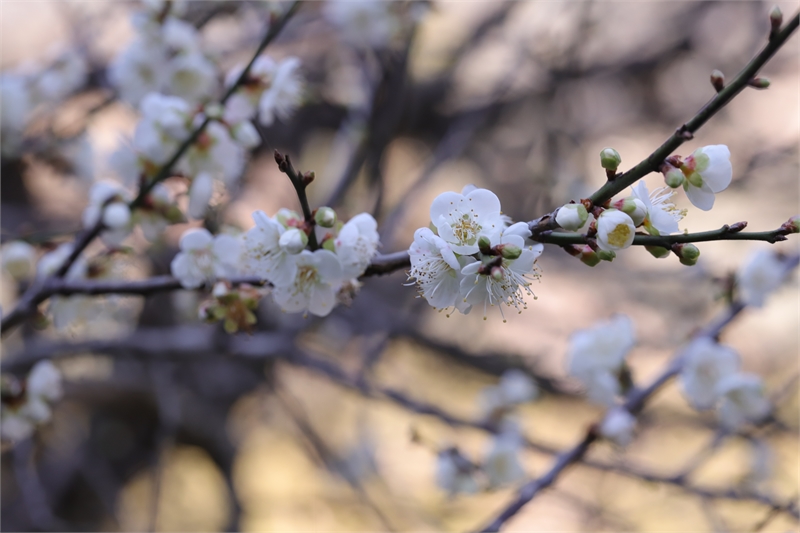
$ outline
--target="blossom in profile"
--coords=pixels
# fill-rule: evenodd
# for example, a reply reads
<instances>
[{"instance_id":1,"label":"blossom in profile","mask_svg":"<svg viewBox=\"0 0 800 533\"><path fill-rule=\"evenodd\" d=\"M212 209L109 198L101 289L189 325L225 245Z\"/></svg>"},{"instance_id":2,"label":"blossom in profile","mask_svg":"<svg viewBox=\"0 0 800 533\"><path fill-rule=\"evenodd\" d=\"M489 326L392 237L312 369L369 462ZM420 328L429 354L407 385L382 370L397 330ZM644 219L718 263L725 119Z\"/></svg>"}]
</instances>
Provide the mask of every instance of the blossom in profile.
<instances>
[{"instance_id":1,"label":"blossom in profile","mask_svg":"<svg viewBox=\"0 0 800 533\"><path fill-rule=\"evenodd\" d=\"M679 232L678 222L684 218L686 211L676 209L675 205L669 202L673 192L668 188L659 188L650 193L644 181L640 181L636 186L632 188L634 197L641 201L645 209L645 215L642 223L645 229L652 235L667 235Z\"/></svg>"},{"instance_id":2,"label":"blossom in profile","mask_svg":"<svg viewBox=\"0 0 800 533\"><path fill-rule=\"evenodd\" d=\"M687 196L693 205L702 210L707 211L713 207L716 194L726 189L732 181L732 166L730 160L730 151L726 145L712 145L697 149L693 154L686 158L680 167L685 177L683 184Z\"/></svg>"},{"instance_id":3,"label":"blossom in profile","mask_svg":"<svg viewBox=\"0 0 800 533\"><path fill-rule=\"evenodd\" d=\"M361 213L352 218L342 226L334 240L335 251L342 265L342 278L358 278L363 274L377 252L379 244L379 235L377 229L377 223L373 216L367 213Z\"/></svg>"}]
</instances>

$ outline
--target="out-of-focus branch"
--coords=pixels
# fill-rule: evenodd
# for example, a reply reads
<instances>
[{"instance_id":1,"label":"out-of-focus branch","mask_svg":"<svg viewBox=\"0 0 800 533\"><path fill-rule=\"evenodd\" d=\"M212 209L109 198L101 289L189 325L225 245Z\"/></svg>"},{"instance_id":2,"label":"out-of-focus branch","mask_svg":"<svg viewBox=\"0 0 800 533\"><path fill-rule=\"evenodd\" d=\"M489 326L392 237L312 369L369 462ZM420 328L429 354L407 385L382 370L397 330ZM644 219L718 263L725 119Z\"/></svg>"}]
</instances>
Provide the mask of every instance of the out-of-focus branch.
<instances>
[{"instance_id":1,"label":"out-of-focus branch","mask_svg":"<svg viewBox=\"0 0 800 533\"><path fill-rule=\"evenodd\" d=\"M579 442L571 448L558 455L555 461L545 474L520 488L517 497L480 531L487 532L496 532L523 507L542 491L555 482L560 475L566 468L582 459L591 446L599 437L599 424L593 424ZM632 414L637 414L644 406L647 400L681 371L686 352L680 352L659 375L644 388L634 388L627 396L622 407ZM732 302L723 313L693 336L693 340L705 337L715 339L720 333L746 306L741 302ZM795 256L786 262L787 272L795 268L800 260L800 256Z\"/></svg>"}]
</instances>

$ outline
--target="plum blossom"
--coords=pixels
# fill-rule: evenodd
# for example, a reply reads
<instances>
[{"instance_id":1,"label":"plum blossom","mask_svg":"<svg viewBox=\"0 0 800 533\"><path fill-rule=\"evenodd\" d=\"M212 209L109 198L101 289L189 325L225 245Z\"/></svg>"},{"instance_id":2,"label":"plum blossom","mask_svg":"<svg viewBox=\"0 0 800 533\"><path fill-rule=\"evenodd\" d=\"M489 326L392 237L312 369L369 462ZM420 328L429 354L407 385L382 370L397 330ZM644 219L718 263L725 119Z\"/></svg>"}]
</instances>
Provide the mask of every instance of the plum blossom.
<instances>
[{"instance_id":1,"label":"plum blossom","mask_svg":"<svg viewBox=\"0 0 800 533\"><path fill-rule=\"evenodd\" d=\"M239 123L250 119L258 112L260 122L267 126L272 125L276 119L287 121L302 100L303 82L299 72L300 60L295 57L288 57L278 62L265 54L257 58L250 69L247 82L241 85L225 104L224 119L229 123ZM232 86L242 73L244 66L240 64L226 75L226 85Z\"/></svg>"},{"instance_id":2,"label":"plum blossom","mask_svg":"<svg viewBox=\"0 0 800 533\"><path fill-rule=\"evenodd\" d=\"M50 102L62 100L78 89L85 83L88 73L88 65L85 57L75 50L67 50L59 55L48 68L41 73L36 80L34 89L41 101Z\"/></svg>"},{"instance_id":3,"label":"plum blossom","mask_svg":"<svg viewBox=\"0 0 800 533\"><path fill-rule=\"evenodd\" d=\"M414 279L418 287L421 296L425 298L431 306L437 309L447 309L453 307L466 314L471 307L463 301L460 291L460 285L462 278L461 270L464 265L474 262L474 258L462 256L457 258L450 245L428 228L419 228L414 235L414 241L409 249L411 268L408 279Z\"/></svg>"},{"instance_id":4,"label":"plum blossom","mask_svg":"<svg viewBox=\"0 0 800 533\"><path fill-rule=\"evenodd\" d=\"M771 406L768 400L764 397L763 388L763 383L760 377L752 374L739 373L727 376L718 383L716 392L722 399L718 412L720 421L724 426L730 429L736 429L748 422L758 422L764 419L770 412Z\"/></svg>"},{"instance_id":5,"label":"plum blossom","mask_svg":"<svg viewBox=\"0 0 800 533\"><path fill-rule=\"evenodd\" d=\"M115 57L109 66L109 78L111 82L120 92L120 98L136 106L148 93L159 92L164 86L170 75L168 63L167 51L159 43L138 36L128 47Z\"/></svg>"},{"instance_id":6,"label":"plum blossom","mask_svg":"<svg viewBox=\"0 0 800 533\"><path fill-rule=\"evenodd\" d=\"M240 253L240 243L238 239L229 235L219 235L215 237L205 229L190 229L183 234L179 243L180 251L171 262L171 271L185 289L195 289L206 283L212 283L215 279L234 276L238 273Z\"/></svg>"},{"instance_id":7,"label":"plum blossom","mask_svg":"<svg viewBox=\"0 0 800 533\"><path fill-rule=\"evenodd\" d=\"M569 373L582 381L587 389L587 395L595 402L611 406L621 389L618 376L623 368L625 357L635 343L633 324L628 316L618 315L608 321L600 323L591 328L577 331L571 336L568 354Z\"/></svg>"},{"instance_id":8,"label":"plum blossom","mask_svg":"<svg viewBox=\"0 0 800 533\"><path fill-rule=\"evenodd\" d=\"M277 284L273 290L273 298L283 311L309 313L322 317L327 316L332 310L336 302L336 292L339 287L342 271L341 265L335 254L327 250L320 249L313 252L305 250L293 257L296 268L296 273L292 282L287 285Z\"/></svg>"},{"instance_id":9,"label":"plum blossom","mask_svg":"<svg viewBox=\"0 0 800 533\"><path fill-rule=\"evenodd\" d=\"M16 393L22 396L8 402L4 400L2 407L2 415L0 425L0 433L4 439L16 442L24 439L33 434L35 427L48 421L51 416L51 409L50 404L60 399L63 396L60 371L49 360L43 360L34 365L28 375L24 389L9 387L4 383L4 393L9 392L13 397Z\"/></svg>"},{"instance_id":10,"label":"plum blossom","mask_svg":"<svg viewBox=\"0 0 800 533\"><path fill-rule=\"evenodd\" d=\"M713 207L716 193L722 192L729 186L732 180L732 166L730 160L730 151L726 145L712 145L697 149L693 154L686 158L680 167L685 177L683 185L687 195L692 204L702 210L707 211Z\"/></svg>"},{"instance_id":11,"label":"plum blossom","mask_svg":"<svg viewBox=\"0 0 800 533\"><path fill-rule=\"evenodd\" d=\"M739 358L736 352L731 348L721 345L706 337L702 337L693 341L686 349L684 353L685 360L680 375L680 381L685 395L692 405L699 410L709 409L715 406L719 398L717 388L720 381L724 378L738 372Z\"/></svg>"},{"instance_id":12,"label":"plum blossom","mask_svg":"<svg viewBox=\"0 0 800 533\"><path fill-rule=\"evenodd\" d=\"M299 58L291 57L279 62L271 85L262 95L259 101L259 121L266 126L272 125L276 118L284 122L288 120L299 105L301 100L303 84L298 71L300 64Z\"/></svg>"},{"instance_id":13,"label":"plum blossom","mask_svg":"<svg viewBox=\"0 0 800 533\"><path fill-rule=\"evenodd\" d=\"M297 269L294 259L285 248L280 246L280 239L286 228L279 222L269 217L262 211L256 211L252 215L256 225L244 234L244 266L245 272L258 276L276 285L285 286L291 283L296 275Z\"/></svg>"},{"instance_id":14,"label":"plum blossom","mask_svg":"<svg viewBox=\"0 0 800 533\"><path fill-rule=\"evenodd\" d=\"M522 437L516 424L507 421L498 434L493 438L483 462L483 468L489 482L489 486L493 488L500 487L523 480L526 475L519 457L522 445Z\"/></svg>"},{"instance_id":15,"label":"plum blossom","mask_svg":"<svg viewBox=\"0 0 800 533\"><path fill-rule=\"evenodd\" d=\"M29 279L34 274L36 267L36 251L34 247L26 242L22 241L13 241L4 245L0 251L2 258L2 268L17 281L21 281Z\"/></svg>"},{"instance_id":16,"label":"plum blossom","mask_svg":"<svg viewBox=\"0 0 800 533\"><path fill-rule=\"evenodd\" d=\"M450 447L442 450L439 452L436 463L436 479L437 485L448 493L451 497L459 493L463 493L470 494L478 492L479 486L475 476L476 466L466 458L454 447Z\"/></svg>"},{"instance_id":17,"label":"plum blossom","mask_svg":"<svg viewBox=\"0 0 800 533\"><path fill-rule=\"evenodd\" d=\"M185 218L176 203L168 188L162 183L156 183L148 195L146 201L133 212L133 223L139 225L146 239L152 242L158 240L169 224L185 222Z\"/></svg>"},{"instance_id":18,"label":"plum blossom","mask_svg":"<svg viewBox=\"0 0 800 533\"><path fill-rule=\"evenodd\" d=\"M475 189L465 195L454 192L445 192L436 197L431 205L430 214L432 223L436 227L439 237L450 244L453 252L464 255L476 254L479 250L478 241L482 236L495 241L506 225L501 215L500 201L496 195L487 189Z\"/></svg>"},{"instance_id":19,"label":"plum blossom","mask_svg":"<svg viewBox=\"0 0 800 533\"><path fill-rule=\"evenodd\" d=\"M605 438L610 440L619 446L624 447L628 445L633 439L633 434L636 424L636 419L628 410L621 407L614 407L607 412L600 426L600 434Z\"/></svg>"},{"instance_id":20,"label":"plum blossom","mask_svg":"<svg viewBox=\"0 0 800 533\"><path fill-rule=\"evenodd\" d=\"M643 204L645 209L645 215L642 223L647 231L652 235L666 235L679 232L678 222L683 219L686 214L686 210L679 210L675 208L674 204L668 202L673 193L669 188L664 188L656 189L650 194L645 183L641 180L636 186L632 188L633 196Z\"/></svg>"},{"instance_id":21,"label":"plum blossom","mask_svg":"<svg viewBox=\"0 0 800 533\"><path fill-rule=\"evenodd\" d=\"M570 203L559 208L556 214L556 223L562 228L569 231L576 231L583 227L588 219L589 214L584 205L580 203Z\"/></svg>"},{"instance_id":22,"label":"plum blossom","mask_svg":"<svg viewBox=\"0 0 800 533\"><path fill-rule=\"evenodd\" d=\"M142 119L138 124L134 133L133 146L137 153L153 163L159 165L167 162L177 149L181 142L188 138L191 115L191 110L188 103L180 98L172 96L166 96L156 93L149 93L141 102Z\"/></svg>"},{"instance_id":23,"label":"plum blossom","mask_svg":"<svg viewBox=\"0 0 800 533\"><path fill-rule=\"evenodd\" d=\"M90 190L89 204L83 213L82 220L85 228L94 227L101 218L105 228L99 237L109 246L119 246L131 231L131 213L128 203L130 199L128 192L113 182L107 181L99 181L94 184Z\"/></svg>"},{"instance_id":24,"label":"plum blossom","mask_svg":"<svg viewBox=\"0 0 800 533\"><path fill-rule=\"evenodd\" d=\"M339 231L334 241L336 254L341 262L343 278L358 278L363 274L375 255L379 244L379 237L376 220L369 213L361 213L350 219Z\"/></svg>"},{"instance_id":25,"label":"plum blossom","mask_svg":"<svg viewBox=\"0 0 800 533\"><path fill-rule=\"evenodd\" d=\"M511 369L504 372L496 386L488 387L483 391L481 401L485 419L498 421L515 406L535 399L539 393L537 386L527 374L518 369Z\"/></svg>"},{"instance_id":26,"label":"plum blossom","mask_svg":"<svg viewBox=\"0 0 800 533\"><path fill-rule=\"evenodd\" d=\"M196 176L205 171L213 176L221 178L226 184L232 184L240 177L246 161L244 148L232 138L228 128L218 121L211 121L188 150L179 163L179 168L189 176ZM198 115L196 122L202 119L202 115Z\"/></svg>"},{"instance_id":27,"label":"plum blossom","mask_svg":"<svg viewBox=\"0 0 800 533\"><path fill-rule=\"evenodd\" d=\"M199 172L192 181L189 191L189 202L187 214L194 219L202 219L205 215L214 191L214 180L211 174L207 172Z\"/></svg>"},{"instance_id":28,"label":"plum blossom","mask_svg":"<svg viewBox=\"0 0 800 533\"><path fill-rule=\"evenodd\" d=\"M611 208L602 212L597 220L597 244L600 249L606 251L617 251L628 247L632 244L635 233L635 226L631 217L622 211Z\"/></svg>"},{"instance_id":29,"label":"plum blossom","mask_svg":"<svg viewBox=\"0 0 800 533\"><path fill-rule=\"evenodd\" d=\"M757 307L762 307L767 297L782 284L787 275L787 269L784 262L774 252L767 250L759 250L752 254L740 269L737 275L737 285L741 299L745 304Z\"/></svg>"}]
</instances>

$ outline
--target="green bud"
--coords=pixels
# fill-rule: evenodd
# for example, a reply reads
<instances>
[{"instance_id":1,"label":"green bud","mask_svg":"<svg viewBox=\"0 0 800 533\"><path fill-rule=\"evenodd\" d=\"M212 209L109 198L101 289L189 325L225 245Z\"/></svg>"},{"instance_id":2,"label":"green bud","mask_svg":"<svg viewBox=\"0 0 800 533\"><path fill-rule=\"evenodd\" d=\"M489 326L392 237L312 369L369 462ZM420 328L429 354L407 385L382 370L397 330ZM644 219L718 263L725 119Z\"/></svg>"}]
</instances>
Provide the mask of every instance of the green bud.
<instances>
[{"instance_id":1,"label":"green bud","mask_svg":"<svg viewBox=\"0 0 800 533\"><path fill-rule=\"evenodd\" d=\"M585 264L591 267L593 267L600 263L601 259L598 256L598 254L587 247L589 251L584 251L580 256L580 260Z\"/></svg>"},{"instance_id":2,"label":"green bud","mask_svg":"<svg viewBox=\"0 0 800 533\"><path fill-rule=\"evenodd\" d=\"M165 219L171 224L183 223L187 221L185 215L177 205L170 205L164 214Z\"/></svg>"},{"instance_id":3,"label":"green bud","mask_svg":"<svg viewBox=\"0 0 800 533\"><path fill-rule=\"evenodd\" d=\"M598 258L601 260L610 262L614 260L616 256L616 255L614 251L610 251L600 250L597 253Z\"/></svg>"},{"instance_id":4,"label":"green bud","mask_svg":"<svg viewBox=\"0 0 800 533\"><path fill-rule=\"evenodd\" d=\"M315 220L316 224L324 228L332 228L335 226L337 219L336 212L331 208L326 206L318 208L315 214Z\"/></svg>"},{"instance_id":5,"label":"green bud","mask_svg":"<svg viewBox=\"0 0 800 533\"><path fill-rule=\"evenodd\" d=\"M335 239L329 238L325 240L324 240L322 244L322 248L324 249L335 253L336 252L334 240Z\"/></svg>"},{"instance_id":6,"label":"green bud","mask_svg":"<svg viewBox=\"0 0 800 533\"><path fill-rule=\"evenodd\" d=\"M779 31L782 25L783 20L783 16L782 12L776 4L769 13L769 17L771 26L771 31L775 33Z\"/></svg>"},{"instance_id":7,"label":"green bud","mask_svg":"<svg viewBox=\"0 0 800 533\"><path fill-rule=\"evenodd\" d=\"M694 266L697 262L700 255L700 251L694 244L688 243L681 246L679 254L681 264L688 266Z\"/></svg>"},{"instance_id":8,"label":"green bud","mask_svg":"<svg viewBox=\"0 0 800 533\"><path fill-rule=\"evenodd\" d=\"M800 215L793 216L795 217L790 218L787 224L789 227L791 233L800 233Z\"/></svg>"},{"instance_id":9,"label":"green bud","mask_svg":"<svg viewBox=\"0 0 800 533\"><path fill-rule=\"evenodd\" d=\"M771 83L769 79L764 77L755 77L748 82L748 86L758 89L765 89L769 87Z\"/></svg>"},{"instance_id":10,"label":"green bud","mask_svg":"<svg viewBox=\"0 0 800 533\"><path fill-rule=\"evenodd\" d=\"M621 163L621 156L615 149L611 148L606 148L601 151L600 157L601 163L602 168L612 171L616 171Z\"/></svg>"},{"instance_id":11,"label":"green bud","mask_svg":"<svg viewBox=\"0 0 800 533\"><path fill-rule=\"evenodd\" d=\"M513 245L503 245L501 249L502 258L510 260L514 260L520 257L522 250L520 247Z\"/></svg>"},{"instance_id":12,"label":"green bud","mask_svg":"<svg viewBox=\"0 0 800 533\"><path fill-rule=\"evenodd\" d=\"M488 254L491 250L491 241L486 236L481 236L478 240L479 249L481 253Z\"/></svg>"},{"instance_id":13,"label":"green bud","mask_svg":"<svg viewBox=\"0 0 800 533\"><path fill-rule=\"evenodd\" d=\"M679 187L684 184L685 177L683 173L680 169L672 167L669 171L664 174L665 180L666 185L673 189Z\"/></svg>"},{"instance_id":14,"label":"green bud","mask_svg":"<svg viewBox=\"0 0 800 533\"><path fill-rule=\"evenodd\" d=\"M667 257L670 253L669 249L657 246L645 246L646 250L655 258L663 258Z\"/></svg>"},{"instance_id":15,"label":"green bud","mask_svg":"<svg viewBox=\"0 0 800 533\"><path fill-rule=\"evenodd\" d=\"M701 175L697 172L692 172L686 179L688 183L696 187L700 188L703 184L703 180ZM684 183L684 187L687 187L686 183Z\"/></svg>"}]
</instances>

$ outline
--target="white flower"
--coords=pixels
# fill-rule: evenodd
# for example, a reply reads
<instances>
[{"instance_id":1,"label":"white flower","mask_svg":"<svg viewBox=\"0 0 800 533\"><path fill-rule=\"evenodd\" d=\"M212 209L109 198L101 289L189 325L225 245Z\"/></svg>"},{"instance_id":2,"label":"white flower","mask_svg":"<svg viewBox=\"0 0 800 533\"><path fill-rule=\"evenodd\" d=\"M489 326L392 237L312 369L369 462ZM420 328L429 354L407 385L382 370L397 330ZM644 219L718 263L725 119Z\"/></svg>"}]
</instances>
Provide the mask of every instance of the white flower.
<instances>
[{"instance_id":1,"label":"white flower","mask_svg":"<svg viewBox=\"0 0 800 533\"><path fill-rule=\"evenodd\" d=\"M88 73L88 66L85 58L75 50L68 50L55 60L52 66L43 72L36 81L36 89L41 100L51 102L62 100L78 89L85 83Z\"/></svg>"},{"instance_id":2,"label":"white flower","mask_svg":"<svg viewBox=\"0 0 800 533\"><path fill-rule=\"evenodd\" d=\"M289 228L280 235L279 244L287 253L294 255L301 253L306 247L308 243L308 238L304 231L297 228Z\"/></svg>"},{"instance_id":3,"label":"white flower","mask_svg":"<svg viewBox=\"0 0 800 533\"><path fill-rule=\"evenodd\" d=\"M653 235L666 235L679 232L678 221L682 220L686 213L686 210L679 210L675 208L674 204L668 202L674 192L666 187L654 190L653 193L649 193L647 187L642 180L636 186L632 188L633 195L644 204L646 212L643 223L646 230Z\"/></svg>"},{"instance_id":4,"label":"white flower","mask_svg":"<svg viewBox=\"0 0 800 533\"><path fill-rule=\"evenodd\" d=\"M136 106L148 93L159 92L165 84L169 76L167 52L159 41L153 41L143 37L138 37L125 50L115 57L109 67L109 78L111 82L118 90L122 99Z\"/></svg>"},{"instance_id":5,"label":"white flower","mask_svg":"<svg viewBox=\"0 0 800 533\"><path fill-rule=\"evenodd\" d=\"M702 337L693 341L686 349L684 353L685 360L680 375L680 381L685 395L692 405L698 410L709 409L714 406L719 398L717 388L720 380L737 372L739 365L739 358L736 352L729 347L723 346L706 337Z\"/></svg>"},{"instance_id":6,"label":"white flower","mask_svg":"<svg viewBox=\"0 0 800 533\"><path fill-rule=\"evenodd\" d=\"M293 281L288 285L276 284L272 293L275 301L285 312L301 312L323 317L328 315L335 305L336 293L342 273L342 268L335 254L327 250L320 249L313 252L306 250L295 256L296 274Z\"/></svg>"},{"instance_id":7,"label":"white flower","mask_svg":"<svg viewBox=\"0 0 800 533\"><path fill-rule=\"evenodd\" d=\"M600 427L600 432L603 437L612 441L618 445L624 447L628 445L633 439L633 434L636 424L636 419L628 410L621 407L616 407L609 410L603 420Z\"/></svg>"},{"instance_id":8,"label":"white flower","mask_svg":"<svg viewBox=\"0 0 800 533\"><path fill-rule=\"evenodd\" d=\"M155 93L149 93L142 101L141 108L143 116L136 128L133 141L134 147L137 152L156 164L162 164L168 161L172 156L181 142L189 136L189 129L190 109L187 102L177 97L167 96Z\"/></svg>"},{"instance_id":9,"label":"white flower","mask_svg":"<svg viewBox=\"0 0 800 533\"><path fill-rule=\"evenodd\" d=\"M436 197L431 205L430 214L432 222L437 229L438 235L451 246L453 252L464 255L472 255L479 251L478 242L479 238L484 236L495 242L505 226L500 210L500 202L496 195L487 189L476 189L466 195L453 192L445 192Z\"/></svg>"},{"instance_id":10,"label":"white flower","mask_svg":"<svg viewBox=\"0 0 800 533\"><path fill-rule=\"evenodd\" d=\"M523 240L531 235L526 223L521 222L501 230L500 234L495 236L500 245L515 247L521 254L515 258L507 258L502 255L491 258L490 263L476 262L464 266L461 271L463 278L460 285L461 296L468 305L480 307L482 303L485 320L488 307L498 305L505 322L502 305L515 308L519 313L528 308L524 298L525 294L536 297L530 289L531 282L539 277L534 264L544 248L541 243L526 247Z\"/></svg>"},{"instance_id":11,"label":"white flower","mask_svg":"<svg viewBox=\"0 0 800 533\"><path fill-rule=\"evenodd\" d=\"M767 443L762 440L750 440L749 469L742 480L742 484L746 487L751 488L756 488L760 484L768 481L773 474L775 463L775 458L773 452Z\"/></svg>"},{"instance_id":12,"label":"white flower","mask_svg":"<svg viewBox=\"0 0 800 533\"><path fill-rule=\"evenodd\" d=\"M189 216L195 219L200 219L204 218L206 212L214 190L214 180L210 173L206 172L199 172L192 181L189 193L189 201L188 212Z\"/></svg>"},{"instance_id":13,"label":"white flower","mask_svg":"<svg viewBox=\"0 0 800 533\"><path fill-rule=\"evenodd\" d=\"M272 125L276 118L284 122L288 120L300 102L302 94L302 80L299 74L300 59L294 57L290 57L281 61L278 65L271 84L267 90L261 95L259 102L259 121L266 126Z\"/></svg>"},{"instance_id":14,"label":"white flower","mask_svg":"<svg viewBox=\"0 0 800 533\"><path fill-rule=\"evenodd\" d=\"M102 216L102 223L107 227L100 235L101 239L109 246L118 246L127 236L130 232L131 213L127 203L130 199L128 193L121 187L111 181L101 181L95 183L90 190L89 204L83 213L82 219L84 228L92 228Z\"/></svg>"},{"instance_id":15,"label":"white flower","mask_svg":"<svg viewBox=\"0 0 800 533\"><path fill-rule=\"evenodd\" d=\"M36 249L25 241L13 241L2 246L2 268L8 272L15 280L20 281L28 279L34 274L36 266Z\"/></svg>"},{"instance_id":16,"label":"white flower","mask_svg":"<svg viewBox=\"0 0 800 533\"><path fill-rule=\"evenodd\" d=\"M730 151L726 145L712 145L697 149L693 154L686 158L680 168L686 177L683 185L687 195L692 204L702 210L709 211L713 206L716 193L722 192L730 185L732 178L732 166L730 160Z\"/></svg>"},{"instance_id":17,"label":"white flower","mask_svg":"<svg viewBox=\"0 0 800 533\"><path fill-rule=\"evenodd\" d=\"M182 219L180 213L168 188L162 183L156 183L148 196L148 200L145 207L138 208L134 213L134 218L136 222L140 227L146 239L151 242L157 240L171 222L175 222Z\"/></svg>"},{"instance_id":18,"label":"white flower","mask_svg":"<svg viewBox=\"0 0 800 533\"><path fill-rule=\"evenodd\" d=\"M336 252L342 265L344 279L357 278L363 274L375 255L379 244L379 235L377 231L377 222L369 213L361 213L352 218L342 227L334 241Z\"/></svg>"},{"instance_id":19,"label":"white flower","mask_svg":"<svg viewBox=\"0 0 800 533\"><path fill-rule=\"evenodd\" d=\"M0 426L0 434L6 439L15 442L25 439L32 435L36 426L47 422L52 414L49 403L59 400L62 395L61 374L52 362L45 360L38 362L31 370L28 375L21 405L12 407L3 402Z\"/></svg>"},{"instance_id":20,"label":"white flower","mask_svg":"<svg viewBox=\"0 0 800 533\"><path fill-rule=\"evenodd\" d=\"M342 39L351 44L363 48L381 48L386 46L399 29L399 22L396 17L391 11L391 3L380 0L328 0L323 7L323 13L327 19L340 28Z\"/></svg>"},{"instance_id":21,"label":"white flower","mask_svg":"<svg viewBox=\"0 0 800 533\"><path fill-rule=\"evenodd\" d=\"M602 212L597 221L597 243L600 249L607 251L617 251L628 247L632 244L635 233L635 227L632 218L623 212L616 209L610 208Z\"/></svg>"},{"instance_id":22,"label":"white flower","mask_svg":"<svg viewBox=\"0 0 800 533\"><path fill-rule=\"evenodd\" d=\"M172 59L169 66L168 86L171 93L192 102L197 102L209 97L215 88L217 81L216 71L213 64L200 53L191 53L184 55L180 55Z\"/></svg>"},{"instance_id":23,"label":"white flower","mask_svg":"<svg viewBox=\"0 0 800 533\"><path fill-rule=\"evenodd\" d=\"M769 401L764 397L761 377L751 374L740 373L727 376L718 383L716 392L722 399L718 412L720 421L724 426L730 429L735 429L748 422L759 422L768 415L771 409Z\"/></svg>"},{"instance_id":24,"label":"white flower","mask_svg":"<svg viewBox=\"0 0 800 533\"><path fill-rule=\"evenodd\" d=\"M136 186L144 170L142 162L133 147L124 141L109 157L107 164L110 171L118 176L126 186L131 187Z\"/></svg>"},{"instance_id":25,"label":"white flower","mask_svg":"<svg viewBox=\"0 0 800 533\"><path fill-rule=\"evenodd\" d=\"M65 262L72 252L74 246L70 243L63 243L54 250L44 255L39 261L37 265L37 278L43 279L54 274ZM73 263L64 278L72 280L85 278L88 266L84 258L79 256Z\"/></svg>"},{"instance_id":26,"label":"white flower","mask_svg":"<svg viewBox=\"0 0 800 533\"><path fill-rule=\"evenodd\" d=\"M463 257L457 258L449 244L435 234L429 228L419 228L414 235L414 240L409 249L411 268L408 279L414 278L421 294L431 306L437 309L446 309L454 306L463 313L469 312L469 306L464 304L463 299L460 294L461 270L464 265L475 260L470 257Z\"/></svg>"},{"instance_id":27,"label":"white flower","mask_svg":"<svg viewBox=\"0 0 800 533\"><path fill-rule=\"evenodd\" d=\"M477 492L479 488L478 484L474 476L475 467L472 463L461 455L457 449L451 447L440 451L437 458L436 467L436 477L437 485L444 490L451 496L461 493L473 494Z\"/></svg>"},{"instance_id":28,"label":"white flower","mask_svg":"<svg viewBox=\"0 0 800 533\"><path fill-rule=\"evenodd\" d=\"M188 175L195 176L202 172L207 172L213 175L220 176L228 184L235 182L241 175L246 161L244 148L232 139L228 130L221 122L213 121L208 124L203 132L199 135L198 139L187 152L179 164L180 168Z\"/></svg>"},{"instance_id":29,"label":"white flower","mask_svg":"<svg viewBox=\"0 0 800 533\"><path fill-rule=\"evenodd\" d=\"M297 270L294 259L279 243L281 236L285 230L283 225L269 217L262 211L256 211L252 215L256 225L244 234L244 255L245 271L269 281L275 285L286 286L290 284L295 277Z\"/></svg>"},{"instance_id":30,"label":"white flower","mask_svg":"<svg viewBox=\"0 0 800 533\"><path fill-rule=\"evenodd\" d=\"M215 237L205 229L190 229L183 234L179 243L180 251L171 262L171 270L173 275L180 280L182 286L187 289L191 289L199 287L205 283L211 283L217 278L235 276L238 272L240 253L240 242L235 238L228 235L219 235Z\"/></svg>"},{"instance_id":31,"label":"white flower","mask_svg":"<svg viewBox=\"0 0 800 533\"><path fill-rule=\"evenodd\" d=\"M61 373L51 361L43 360L34 365L27 378L26 393L30 396L38 397L46 399L50 401L56 401L62 397Z\"/></svg>"},{"instance_id":32,"label":"white flower","mask_svg":"<svg viewBox=\"0 0 800 533\"><path fill-rule=\"evenodd\" d=\"M231 134L234 140L242 147L247 150L251 149L257 146L261 143L261 139L254 125L249 120L244 120L231 126Z\"/></svg>"},{"instance_id":33,"label":"white flower","mask_svg":"<svg viewBox=\"0 0 800 533\"><path fill-rule=\"evenodd\" d=\"M740 269L737 278L737 284L741 300L746 304L758 307L762 307L767 297L781 285L787 275L787 270L783 261L770 250L759 250L752 254Z\"/></svg>"},{"instance_id":34,"label":"white flower","mask_svg":"<svg viewBox=\"0 0 800 533\"><path fill-rule=\"evenodd\" d=\"M525 478L525 472L519 458L519 454L522 443L522 438L517 427L513 424L506 424L502 431L494 437L484 460L483 467L491 487L499 487L520 481Z\"/></svg>"},{"instance_id":35,"label":"white flower","mask_svg":"<svg viewBox=\"0 0 800 533\"><path fill-rule=\"evenodd\" d=\"M599 403L610 405L619 391L619 383L616 375L622 368L625 357L635 343L633 324L627 316L618 315L609 321L600 323L591 328L577 331L571 335L568 353L569 373L584 382L587 387L587 392L590 398Z\"/></svg>"},{"instance_id":36,"label":"white flower","mask_svg":"<svg viewBox=\"0 0 800 533\"><path fill-rule=\"evenodd\" d=\"M588 213L584 205L580 203L570 203L559 208L556 214L556 223L562 228L569 231L576 231L583 227L588 218Z\"/></svg>"},{"instance_id":37,"label":"white flower","mask_svg":"<svg viewBox=\"0 0 800 533\"><path fill-rule=\"evenodd\" d=\"M520 370L516 369L511 369L504 372L497 386L488 387L483 391L481 400L485 419L498 420L508 411L516 405L533 400L538 396L537 386L529 376Z\"/></svg>"},{"instance_id":38,"label":"white flower","mask_svg":"<svg viewBox=\"0 0 800 533\"><path fill-rule=\"evenodd\" d=\"M174 17L167 17L161 28L161 36L165 45L169 48L171 52L176 53L180 56L199 52L200 43L198 33L195 27L184 21Z\"/></svg>"}]
</instances>

